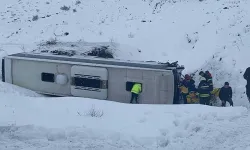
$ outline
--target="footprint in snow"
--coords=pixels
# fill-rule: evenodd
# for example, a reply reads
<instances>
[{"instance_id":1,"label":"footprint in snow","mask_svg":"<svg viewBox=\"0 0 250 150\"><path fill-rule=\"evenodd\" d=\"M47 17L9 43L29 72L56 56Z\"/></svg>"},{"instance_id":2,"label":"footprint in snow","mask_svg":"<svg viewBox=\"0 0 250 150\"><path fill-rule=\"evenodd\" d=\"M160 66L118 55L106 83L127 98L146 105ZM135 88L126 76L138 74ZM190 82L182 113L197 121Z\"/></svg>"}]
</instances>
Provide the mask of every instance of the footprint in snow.
<instances>
[{"instance_id":1,"label":"footprint in snow","mask_svg":"<svg viewBox=\"0 0 250 150\"><path fill-rule=\"evenodd\" d=\"M152 113L151 111L146 111L148 112L144 112L144 115L148 115Z\"/></svg>"},{"instance_id":2,"label":"footprint in snow","mask_svg":"<svg viewBox=\"0 0 250 150\"><path fill-rule=\"evenodd\" d=\"M182 115L177 113L176 113L173 115L177 118L182 117Z\"/></svg>"},{"instance_id":3,"label":"footprint in snow","mask_svg":"<svg viewBox=\"0 0 250 150\"><path fill-rule=\"evenodd\" d=\"M191 123L186 123L184 127L185 131L186 130L189 128L190 124Z\"/></svg>"},{"instance_id":4,"label":"footprint in snow","mask_svg":"<svg viewBox=\"0 0 250 150\"><path fill-rule=\"evenodd\" d=\"M179 120L174 120L173 123L176 127L179 126L180 122Z\"/></svg>"},{"instance_id":5,"label":"footprint in snow","mask_svg":"<svg viewBox=\"0 0 250 150\"><path fill-rule=\"evenodd\" d=\"M146 118L143 118L141 119L137 122L142 123L146 122Z\"/></svg>"},{"instance_id":6,"label":"footprint in snow","mask_svg":"<svg viewBox=\"0 0 250 150\"><path fill-rule=\"evenodd\" d=\"M197 126L193 128L192 131L196 132L196 133L202 130L202 127L198 126Z\"/></svg>"},{"instance_id":7,"label":"footprint in snow","mask_svg":"<svg viewBox=\"0 0 250 150\"><path fill-rule=\"evenodd\" d=\"M168 129L159 129L160 132L162 136L168 136L166 135L170 132L169 131Z\"/></svg>"}]
</instances>

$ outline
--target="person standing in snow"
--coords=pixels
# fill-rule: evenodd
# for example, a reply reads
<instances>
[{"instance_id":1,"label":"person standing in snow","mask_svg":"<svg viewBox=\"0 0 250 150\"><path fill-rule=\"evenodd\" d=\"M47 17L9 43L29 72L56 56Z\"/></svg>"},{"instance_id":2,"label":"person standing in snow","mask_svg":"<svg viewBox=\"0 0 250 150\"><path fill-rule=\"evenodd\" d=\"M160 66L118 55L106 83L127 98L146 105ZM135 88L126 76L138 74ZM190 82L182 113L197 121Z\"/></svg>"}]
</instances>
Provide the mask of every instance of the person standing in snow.
<instances>
[{"instance_id":1,"label":"person standing in snow","mask_svg":"<svg viewBox=\"0 0 250 150\"><path fill-rule=\"evenodd\" d=\"M245 71L244 75L243 76L246 81L247 81L246 89L246 93L249 103L250 101L250 67L248 67Z\"/></svg>"},{"instance_id":2,"label":"person standing in snow","mask_svg":"<svg viewBox=\"0 0 250 150\"><path fill-rule=\"evenodd\" d=\"M232 94L232 88L230 87L228 82L225 82L224 86L220 89L219 98L221 99L222 103L222 105L220 106L224 107L226 106L226 102L229 102L231 107L232 105L233 107Z\"/></svg>"},{"instance_id":3,"label":"person standing in snow","mask_svg":"<svg viewBox=\"0 0 250 150\"><path fill-rule=\"evenodd\" d=\"M197 90L195 86L195 81L191 78L188 84L188 89L189 93L192 92L196 92Z\"/></svg>"},{"instance_id":4,"label":"person standing in snow","mask_svg":"<svg viewBox=\"0 0 250 150\"><path fill-rule=\"evenodd\" d=\"M199 74L200 76L206 78L205 76L206 76L204 72L202 71L200 71Z\"/></svg>"},{"instance_id":5,"label":"person standing in snow","mask_svg":"<svg viewBox=\"0 0 250 150\"><path fill-rule=\"evenodd\" d=\"M186 103L187 105L187 96L189 92L188 86L190 83L189 84L191 77L187 74L186 74L183 81L180 83L180 88L179 86L181 94L181 95L183 99L185 105Z\"/></svg>"},{"instance_id":6,"label":"person standing in snow","mask_svg":"<svg viewBox=\"0 0 250 150\"><path fill-rule=\"evenodd\" d=\"M210 101L211 94L210 90L209 85L205 77L201 77L200 82L198 86L198 90L200 102L200 104L207 105L209 105Z\"/></svg>"},{"instance_id":7,"label":"person standing in snow","mask_svg":"<svg viewBox=\"0 0 250 150\"><path fill-rule=\"evenodd\" d=\"M214 90L213 89L213 85L212 76L210 72L209 71L205 71L205 73L202 71L200 71L199 74L200 76L205 78L209 85L210 91Z\"/></svg>"},{"instance_id":8,"label":"person standing in snow","mask_svg":"<svg viewBox=\"0 0 250 150\"><path fill-rule=\"evenodd\" d=\"M132 88L131 91L131 98L130 103L133 103L134 98L135 100L138 105L138 99L139 95L142 91L142 87L140 83L135 83Z\"/></svg>"},{"instance_id":9,"label":"person standing in snow","mask_svg":"<svg viewBox=\"0 0 250 150\"><path fill-rule=\"evenodd\" d=\"M213 82L211 73L209 71L205 71L205 77L209 85L210 90L213 91Z\"/></svg>"}]
</instances>

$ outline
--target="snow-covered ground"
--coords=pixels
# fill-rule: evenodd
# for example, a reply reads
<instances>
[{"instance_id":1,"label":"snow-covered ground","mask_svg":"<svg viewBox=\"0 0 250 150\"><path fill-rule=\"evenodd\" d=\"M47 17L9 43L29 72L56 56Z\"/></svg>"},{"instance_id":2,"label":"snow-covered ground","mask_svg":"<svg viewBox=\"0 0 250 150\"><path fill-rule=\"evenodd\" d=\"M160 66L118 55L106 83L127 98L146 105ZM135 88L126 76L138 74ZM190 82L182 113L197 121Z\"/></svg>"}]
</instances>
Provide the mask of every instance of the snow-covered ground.
<instances>
[{"instance_id":1,"label":"snow-covered ground","mask_svg":"<svg viewBox=\"0 0 250 150\"><path fill-rule=\"evenodd\" d=\"M81 42L88 46L94 44L99 45L110 45L115 53L115 57L119 59L166 61L177 61L186 67L185 72L192 73L201 69L210 70L214 77L214 83L216 87L222 86L225 81L229 81L234 91L233 101L237 107L229 107L225 108L196 105L179 105L175 106L157 105L133 105L82 98L63 98L47 97L19 87L0 82L0 150L20 149L31 150L35 149L50 150L76 150L89 149L93 150L132 149L145 149L194 150L225 149L246 150L250 149L250 130L250 113L244 106L249 106L245 94L245 82L242 77L244 71L250 64L249 60L250 38L250 0L226 0L222 1L212 0L176 0L172 1L160 0L104 0L100 1L88 0L49 0L45 1L31 0L9 0L0 2L0 57L18 52L47 49L38 45L42 42L55 39L61 42L65 42L58 47L71 48L71 42L80 44L73 48L82 51ZM58 45L50 48L55 49Z\"/></svg>"},{"instance_id":2,"label":"snow-covered ground","mask_svg":"<svg viewBox=\"0 0 250 150\"><path fill-rule=\"evenodd\" d=\"M186 150L202 149L206 150L211 149L226 149L230 148L247 149L250 145L248 141L250 132L248 129L250 116L246 108L242 107L229 108L212 107L197 105L180 105L176 106L152 105L135 105L89 99L75 98L38 98L21 96L17 97L11 94L1 94L0 111L0 149L21 149L62 150L66 149L68 150L89 149L93 150L130 149L167 149Z\"/></svg>"}]
</instances>

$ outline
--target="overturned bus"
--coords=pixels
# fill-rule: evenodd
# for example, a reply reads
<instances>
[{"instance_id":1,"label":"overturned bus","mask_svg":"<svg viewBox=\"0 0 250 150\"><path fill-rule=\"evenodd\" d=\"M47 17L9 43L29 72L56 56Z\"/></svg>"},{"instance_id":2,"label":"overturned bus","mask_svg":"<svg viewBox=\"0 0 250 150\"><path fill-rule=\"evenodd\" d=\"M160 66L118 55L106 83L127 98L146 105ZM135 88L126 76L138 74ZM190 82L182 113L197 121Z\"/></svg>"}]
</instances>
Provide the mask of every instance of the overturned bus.
<instances>
[{"instance_id":1,"label":"overturned bus","mask_svg":"<svg viewBox=\"0 0 250 150\"><path fill-rule=\"evenodd\" d=\"M90 56L81 56L75 57L47 54L25 53L19 53L7 56L2 59L2 80L5 82L29 89L39 93L58 96L70 96L81 97L113 101L125 103L129 103L131 94L130 92L134 83L142 83L142 92L139 97L139 103L144 104L171 104L178 103L179 99L178 85L181 73L184 68L183 66L173 66L168 63L125 61L114 59L97 58Z\"/></svg>"}]
</instances>

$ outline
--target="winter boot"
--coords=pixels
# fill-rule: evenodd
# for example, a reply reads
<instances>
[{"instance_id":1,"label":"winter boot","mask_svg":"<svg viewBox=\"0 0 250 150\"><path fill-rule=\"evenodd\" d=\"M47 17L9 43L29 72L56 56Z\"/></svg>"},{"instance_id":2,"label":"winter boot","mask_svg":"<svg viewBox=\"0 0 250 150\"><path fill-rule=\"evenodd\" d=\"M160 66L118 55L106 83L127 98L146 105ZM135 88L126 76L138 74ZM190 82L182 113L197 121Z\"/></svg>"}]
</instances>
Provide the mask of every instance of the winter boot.
<instances>
[{"instance_id":1,"label":"winter boot","mask_svg":"<svg viewBox=\"0 0 250 150\"><path fill-rule=\"evenodd\" d=\"M222 101L221 107L226 107L226 101Z\"/></svg>"}]
</instances>

